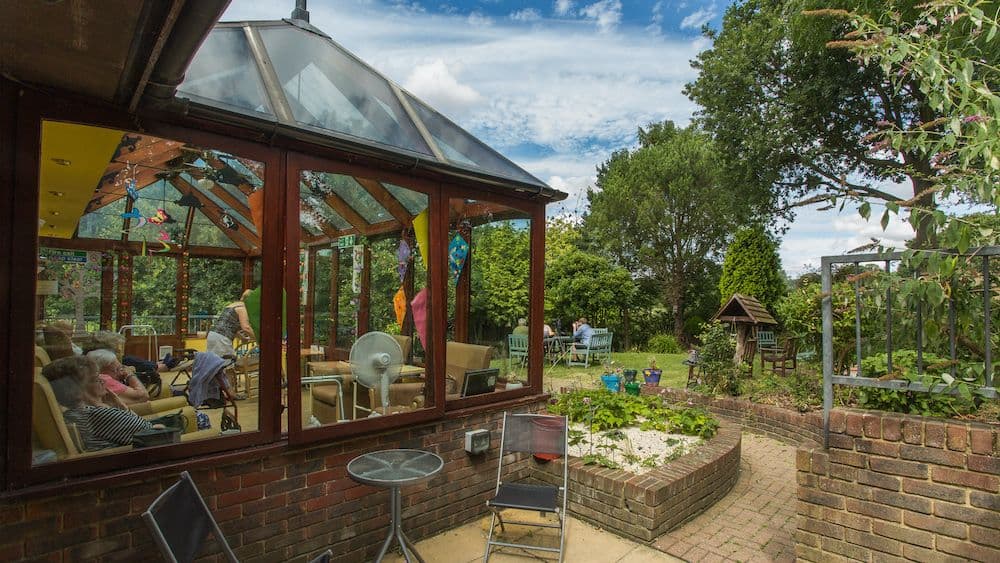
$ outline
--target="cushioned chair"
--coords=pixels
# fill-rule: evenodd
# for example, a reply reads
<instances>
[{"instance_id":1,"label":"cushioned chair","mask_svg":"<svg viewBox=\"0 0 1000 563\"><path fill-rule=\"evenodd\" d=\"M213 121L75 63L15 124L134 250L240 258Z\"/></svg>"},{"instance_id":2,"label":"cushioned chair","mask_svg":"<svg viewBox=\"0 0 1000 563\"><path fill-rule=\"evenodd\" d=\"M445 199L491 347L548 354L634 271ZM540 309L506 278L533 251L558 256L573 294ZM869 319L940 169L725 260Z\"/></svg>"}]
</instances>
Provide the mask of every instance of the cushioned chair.
<instances>
[{"instance_id":1,"label":"cushioned chair","mask_svg":"<svg viewBox=\"0 0 1000 563\"><path fill-rule=\"evenodd\" d=\"M489 368L492 355L492 347L456 342L446 342L446 376L447 380L446 399L450 400L460 398L465 378L465 373L470 370Z\"/></svg>"},{"instance_id":2,"label":"cushioned chair","mask_svg":"<svg viewBox=\"0 0 1000 563\"><path fill-rule=\"evenodd\" d=\"M79 434L73 425L67 425L62 414L63 408L57 401L48 380L36 370L33 386L32 421L33 437L33 444L36 448L54 451L58 459L72 456L104 454L130 450L132 446L123 446L91 452L83 451ZM181 437L182 441L196 440L216 436L219 432L215 429L198 430L195 410L182 402L181 406L174 409L184 415L187 425ZM153 412L143 418L153 418L165 414L165 412Z\"/></svg>"},{"instance_id":3,"label":"cushioned chair","mask_svg":"<svg viewBox=\"0 0 1000 563\"><path fill-rule=\"evenodd\" d=\"M35 367L43 367L49 364L51 361L49 356L45 349L40 346L35 346Z\"/></svg>"}]
</instances>

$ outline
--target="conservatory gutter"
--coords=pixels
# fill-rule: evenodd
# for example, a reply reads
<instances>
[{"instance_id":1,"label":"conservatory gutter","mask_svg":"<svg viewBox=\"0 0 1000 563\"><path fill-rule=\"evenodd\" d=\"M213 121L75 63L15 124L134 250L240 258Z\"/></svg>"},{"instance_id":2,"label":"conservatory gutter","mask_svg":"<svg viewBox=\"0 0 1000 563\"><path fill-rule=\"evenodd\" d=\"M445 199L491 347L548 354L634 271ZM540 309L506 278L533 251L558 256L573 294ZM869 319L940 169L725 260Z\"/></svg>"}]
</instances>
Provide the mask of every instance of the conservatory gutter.
<instances>
[{"instance_id":1,"label":"conservatory gutter","mask_svg":"<svg viewBox=\"0 0 1000 563\"><path fill-rule=\"evenodd\" d=\"M545 199L551 202L563 201L569 195L540 183L536 184L479 173L438 161L429 156L425 157L414 154L404 154L361 139L353 140L314 132L277 121L257 118L238 112L212 106L181 98L176 98L161 108L170 112L223 123L240 125L255 130L266 136L268 142L281 137L375 158L395 164L405 169L420 169L444 174L451 177L515 191L534 199Z\"/></svg>"}]
</instances>

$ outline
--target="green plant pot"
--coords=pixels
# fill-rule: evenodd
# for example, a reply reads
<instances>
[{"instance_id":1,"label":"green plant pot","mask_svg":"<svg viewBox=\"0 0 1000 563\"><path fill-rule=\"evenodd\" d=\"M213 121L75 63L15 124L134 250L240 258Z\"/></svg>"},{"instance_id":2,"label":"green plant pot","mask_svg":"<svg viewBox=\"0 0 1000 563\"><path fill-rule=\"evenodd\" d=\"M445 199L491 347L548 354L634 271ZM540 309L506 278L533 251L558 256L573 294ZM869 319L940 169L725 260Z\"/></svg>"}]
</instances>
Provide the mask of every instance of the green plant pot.
<instances>
[{"instance_id":1,"label":"green plant pot","mask_svg":"<svg viewBox=\"0 0 1000 563\"><path fill-rule=\"evenodd\" d=\"M624 384L625 393L629 395L639 396L641 384L635 381L631 381Z\"/></svg>"}]
</instances>

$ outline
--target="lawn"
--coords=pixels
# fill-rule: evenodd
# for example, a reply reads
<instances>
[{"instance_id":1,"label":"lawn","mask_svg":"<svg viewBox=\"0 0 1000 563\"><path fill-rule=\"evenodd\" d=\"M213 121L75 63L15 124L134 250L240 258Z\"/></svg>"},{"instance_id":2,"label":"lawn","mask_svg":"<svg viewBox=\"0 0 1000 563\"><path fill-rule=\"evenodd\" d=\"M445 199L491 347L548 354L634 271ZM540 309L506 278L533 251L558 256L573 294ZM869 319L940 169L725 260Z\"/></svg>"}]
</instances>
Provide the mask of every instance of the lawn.
<instances>
[{"instance_id":1,"label":"lawn","mask_svg":"<svg viewBox=\"0 0 1000 563\"><path fill-rule=\"evenodd\" d=\"M641 352L617 352L612 354L612 360L615 368L635 369L639 372L638 379L642 378L641 369L649 367L649 357L655 357L657 367L662 370L660 386L667 387L685 387L688 367L680 362L687 358L687 354L653 354ZM596 388L600 386L599 376L606 370L600 362L585 368L581 366L566 366L564 362L554 366L546 362L543 371L543 391L557 393L562 388Z\"/></svg>"}]
</instances>

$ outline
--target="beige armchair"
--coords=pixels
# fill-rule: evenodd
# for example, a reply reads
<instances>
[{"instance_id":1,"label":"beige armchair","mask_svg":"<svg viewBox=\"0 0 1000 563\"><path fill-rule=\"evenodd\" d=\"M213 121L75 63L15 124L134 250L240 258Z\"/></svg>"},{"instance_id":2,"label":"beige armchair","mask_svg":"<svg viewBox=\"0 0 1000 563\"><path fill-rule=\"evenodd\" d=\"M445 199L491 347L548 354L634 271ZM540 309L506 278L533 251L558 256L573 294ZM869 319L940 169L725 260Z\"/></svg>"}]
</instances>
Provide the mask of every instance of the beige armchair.
<instances>
[{"instance_id":1,"label":"beige armchair","mask_svg":"<svg viewBox=\"0 0 1000 563\"><path fill-rule=\"evenodd\" d=\"M456 342L446 342L446 399L450 400L460 398L466 372L470 370L489 368L492 355L492 347Z\"/></svg>"}]
</instances>

